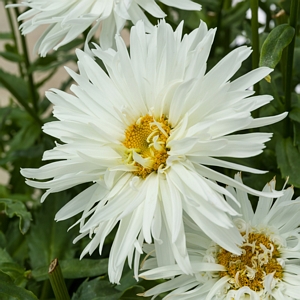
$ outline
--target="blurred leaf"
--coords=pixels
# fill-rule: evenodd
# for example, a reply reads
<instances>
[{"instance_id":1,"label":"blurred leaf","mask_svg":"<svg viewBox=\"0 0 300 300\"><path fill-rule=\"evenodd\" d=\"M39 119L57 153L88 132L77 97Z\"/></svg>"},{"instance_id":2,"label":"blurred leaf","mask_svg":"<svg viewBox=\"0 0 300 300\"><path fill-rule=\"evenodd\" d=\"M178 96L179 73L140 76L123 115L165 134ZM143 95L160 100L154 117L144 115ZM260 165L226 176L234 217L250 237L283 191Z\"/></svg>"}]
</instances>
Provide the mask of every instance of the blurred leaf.
<instances>
[{"instance_id":1,"label":"blurred leaf","mask_svg":"<svg viewBox=\"0 0 300 300\"><path fill-rule=\"evenodd\" d=\"M136 295L139 294L141 294L145 292L145 289L141 286L136 285L131 287L127 289L126 289L120 298L120 300L140 300L141 298L141 296ZM142 298L142 299L146 299L144 298Z\"/></svg>"},{"instance_id":2,"label":"blurred leaf","mask_svg":"<svg viewBox=\"0 0 300 300\"><path fill-rule=\"evenodd\" d=\"M279 4L285 11L288 15L290 14L291 0L280 0L279 3Z\"/></svg>"},{"instance_id":3,"label":"blurred leaf","mask_svg":"<svg viewBox=\"0 0 300 300\"><path fill-rule=\"evenodd\" d=\"M277 162L281 172L283 178L289 177L289 183L294 185L296 187L300 187L300 178L299 174L300 166L300 153L298 147L294 146L291 138L290 137L285 139L284 138L278 139L276 147Z\"/></svg>"},{"instance_id":4,"label":"blurred leaf","mask_svg":"<svg viewBox=\"0 0 300 300\"><path fill-rule=\"evenodd\" d=\"M108 259L103 259L96 260L92 259L84 259L80 260L78 259L60 260L59 262L63 275L64 279L69 279L89 277L93 277L108 273L107 272L108 266ZM38 281L44 280L48 278L48 271L49 265L32 270L32 276Z\"/></svg>"},{"instance_id":5,"label":"blurred leaf","mask_svg":"<svg viewBox=\"0 0 300 300\"><path fill-rule=\"evenodd\" d=\"M235 28L238 24L238 23L243 24L243 23L245 19L247 10L250 8L250 4L249 1L243 1L236 4L236 5L225 11L222 21L222 27L229 28L227 27L231 28L233 24L235 24Z\"/></svg>"},{"instance_id":6,"label":"blurred leaf","mask_svg":"<svg viewBox=\"0 0 300 300\"><path fill-rule=\"evenodd\" d=\"M23 62L24 60L23 56L22 56L19 54L11 52L6 52L0 51L0 56L1 56L7 60L14 62Z\"/></svg>"},{"instance_id":7,"label":"blurred leaf","mask_svg":"<svg viewBox=\"0 0 300 300\"><path fill-rule=\"evenodd\" d=\"M5 233L6 239L7 241L5 249L13 259L13 260L17 262L21 265L23 265L25 261L28 257L28 250L25 235L22 234L19 229L18 226L19 221L16 219L10 219L10 221L8 225L8 227Z\"/></svg>"},{"instance_id":8,"label":"blurred leaf","mask_svg":"<svg viewBox=\"0 0 300 300\"><path fill-rule=\"evenodd\" d=\"M134 271L127 266L129 265L125 265L123 271L122 276L120 280L120 285L117 285L115 288L120 291L124 292L126 290L130 287L135 286L137 283L136 279L134 277ZM142 281L144 280L139 280Z\"/></svg>"},{"instance_id":9,"label":"blurred leaf","mask_svg":"<svg viewBox=\"0 0 300 300\"><path fill-rule=\"evenodd\" d=\"M289 118L296 122L300 123L300 108L299 108L295 107L297 108L293 108L289 114L289 116L288 114Z\"/></svg>"},{"instance_id":10,"label":"blurred leaf","mask_svg":"<svg viewBox=\"0 0 300 300\"><path fill-rule=\"evenodd\" d=\"M30 213L27 209L25 205L21 201L9 199L0 199L0 208L2 204L4 207L5 212L11 219L13 216L17 216L20 220L19 221L19 228L23 235L24 234L28 231L28 230L30 226L30 222L32 218Z\"/></svg>"},{"instance_id":11,"label":"blurred leaf","mask_svg":"<svg viewBox=\"0 0 300 300\"><path fill-rule=\"evenodd\" d=\"M28 97L29 99L28 92L28 87L26 81L25 81L21 78L7 72L0 68L0 83L18 100L22 103L23 102L27 101Z\"/></svg>"},{"instance_id":12,"label":"blurred leaf","mask_svg":"<svg viewBox=\"0 0 300 300\"><path fill-rule=\"evenodd\" d=\"M61 222L55 222L54 217L57 211L69 200L66 193L61 193L49 195L47 199L41 206L34 215L34 224L31 225L31 229L27 237L31 265L33 269L49 265L49 264L54 258L58 258L60 261L66 259L73 258L75 250L75 248L72 242L74 235L72 232L66 232L72 223L72 219Z\"/></svg>"},{"instance_id":13,"label":"blurred leaf","mask_svg":"<svg viewBox=\"0 0 300 300\"><path fill-rule=\"evenodd\" d=\"M122 295L122 292L117 291L112 284L105 280L100 277L90 281L86 281L81 284L76 293L73 294L72 300L119 300L121 295Z\"/></svg>"},{"instance_id":14,"label":"blurred leaf","mask_svg":"<svg viewBox=\"0 0 300 300\"><path fill-rule=\"evenodd\" d=\"M0 263L2 259L6 259L6 258L2 253L1 254L2 250L1 248L5 248L7 240L6 242L6 238L5 235L0 229ZM1 217L0 220L0 226L2 227L1 221ZM5 251L8 256L10 255Z\"/></svg>"},{"instance_id":15,"label":"blurred leaf","mask_svg":"<svg viewBox=\"0 0 300 300\"><path fill-rule=\"evenodd\" d=\"M269 34L262 46L260 59L259 66L266 66L271 68L275 68L275 67L279 62L281 58L283 49L290 44L293 38L295 32L294 28L287 24L281 24L283 25L276 26Z\"/></svg>"},{"instance_id":16,"label":"blurred leaf","mask_svg":"<svg viewBox=\"0 0 300 300\"><path fill-rule=\"evenodd\" d=\"M7 249L1 249L0 247L0 264L4 262L11 262L15 261L13 259L6 250Z\"/></svg>"},{"instance_id":17,"label":"blurred leaf","mask_svg":"<svg viewBox=\"0 0 300 300\"><path fill-rule=\"evenodd\" d=\"M0 299L3 300L38 300L38 298L31 292L23 288L19 287L15 285L10 277L1 271L0 272Z\"/></svg>"},{"instance_id":18,"label":"blurred leaf","mask_svg":"<svg viewBox=\"0 0 300 300\"><path fill-rule=\"evenodd\" d=\"M14 262L2 262L4 263L0 263L0 271L8 275L13 279L24 278L25 270L25 269L18 264Z\"/></svg>"},{"instance_id":19,"label":"blurred leaf","mask_svg":"<svg viewBox=\"0 0 300 300\"><path fill-rule=\"evenodd\" d=\"M12 33L8 32L0 32L0 38L1 40L5 40L12 39L13 38Z\"/></svg>"}]
</instances>

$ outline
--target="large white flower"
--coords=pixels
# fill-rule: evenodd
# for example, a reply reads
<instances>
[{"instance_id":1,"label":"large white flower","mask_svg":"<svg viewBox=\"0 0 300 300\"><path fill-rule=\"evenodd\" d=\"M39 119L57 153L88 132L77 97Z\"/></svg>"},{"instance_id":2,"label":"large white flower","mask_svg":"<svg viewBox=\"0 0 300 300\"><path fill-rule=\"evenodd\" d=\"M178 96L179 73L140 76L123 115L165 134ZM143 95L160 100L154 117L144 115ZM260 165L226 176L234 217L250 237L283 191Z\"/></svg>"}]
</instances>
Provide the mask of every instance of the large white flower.
<instances>
[{"instance_id":1,"label":"large white flower","mask_svg":"<svg viewBox=\"0 0 300 300\"><path fill-rule=\"evenodd\" d=\"M98 247L101 251L105 237L118 223L118 230L111 250L109 262L109 274L111 282L118 282L127 256L131 262L135 248L135 261L138 262L142 243L154 241L160 265L176 261L187 274L192 271L186 249L182 218L183 211L190 216L213 240L232 252L240 253L239 245L243 239L226 214L237 215L236 211L224 200L223 194L231 195L227 190L218 185L215 181L231 185L257 195L263 195L238 182L207 167L216 166L261 173L256 170L221 160L216 157L249 157L261 153L265 143L272 135L267 133L230 134L235 131L263 126L281 120L286 114L267 118L253 119L250 112L272 100L271 96L252 96L254 91L244 90L266 76L271 70L267 68L259 68L232 82L228 81L252 51L248 47L235 49L206 74L206 63L216 30L208 30L205 23L182 39L182 23L175 32L164 22L160 23L151 34L145 34L143 22L139 22L131 31L130 57L122 38L116 37L117 51L111 49L104 52L99 46L93 53L106 65L107 73L103 71L91 57L82 51L77 51L80 75L70 70L70 74L79 85L70 87L75 96L56 90L46 94L54 106L54 116L60 120L48 123L42 129L63 142L44 154L43 160L58 160L38 169L23 169L22 174L26 177L41 180L52 178L52 180L39 182L28 180L28 184L34 187L49 190L42 196L42 201L51 193L58 192L82 183L91 182L91 186L76 197L57 213L56 220L62 220L83 212L79 221L81 234L78 239L89 234L92 239L82 254L91 253Z\"/></svg>"},{"instance_id":2,"label":"large white flower","mask_svg":"<svg viewBox=\"0 0 300 300\"><path fill-rule=\"evenodd\" d=\"M275 300L300 299L300 267L299 263L300 255L300 198L292 200L293 188L284 189L284 195L276 200L273 206L273 199L260 197L255 213L254 213L250 202L246 193L229 188L229 190L238 201L240 207L229 198L226 198L232 207L242 215L238 218L233 218L244 239L241 247L243 253L239 256L224 249L213 242L205 235L190 221L186 221L186 232L188 249L194 274L190 275L184 274L176 264L158 268L156 258L151 258L144 263L144 268L150 269L139 276L148 279L173 278L147 291L142 295L147 297L170 291L172 291L162 299L179 300L191 299L200 300L224 299L247 300ZM266 191L274 188L276 180L272 180L264 189ZM241 182L239 175L235 178Z\"/></svg>"},{"instance_id":3,"label":"large white flower","mask_svg":"<svg viewBox=\"0 0 300 300\"><path fill-rule=\"evenodd\" d=\"M99 42L102 47L106 49L113 46L115 33L120 33L127 19L131 21L135 24L138 20L143 20L147 31L151 31L153 27L145 15L143 10L157 18L164 18L165 14L158 5L155 0L50 0L27 0L18 4L9 6L23 6L31 8L18 17L18 21L27 20L20 26L23 34L27 34L31 32L41 25L45 24L49 26L35 45L35 49L41 56L45 56L52 49L56 50L61 46L66 44L74 39L92 25L92 29L89 31L86 42L86 50L87 48L87 43L92 37L101 25L102 29ZM200 10L202 6L190 0L159 0L160 2L170 6L186 10Z\"/></svg>"}]
</instances>

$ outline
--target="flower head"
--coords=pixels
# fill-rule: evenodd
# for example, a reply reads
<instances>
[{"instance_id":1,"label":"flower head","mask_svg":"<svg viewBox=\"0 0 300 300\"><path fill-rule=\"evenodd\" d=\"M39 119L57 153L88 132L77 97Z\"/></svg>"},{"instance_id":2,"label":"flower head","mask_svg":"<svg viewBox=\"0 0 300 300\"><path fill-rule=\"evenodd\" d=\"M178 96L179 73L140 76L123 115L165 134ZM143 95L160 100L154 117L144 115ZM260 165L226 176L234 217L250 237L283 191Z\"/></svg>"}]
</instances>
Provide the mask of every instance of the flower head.
<instances>
[{"instance_id":1,"label":"flower head","mask_svg":"<svg viewBox=\"0 0 300 300\"><path fill-rule=\"evenodd\" d=\"M85 47L87 51L87 43L101 26L102 27L99 41L102 48L108 49L113 46L115 33L120 33L127 19L135 23L139 20L143 20L147 31L151 31L153 26L147 18L143 10L158 18L163 18L166 16L155 0L50 0L24 0L21 4L9 5L10 6L24 6L30 9L19 16L18 21L26 20L20 27L23 34L27 34L31 32L41 25L50 25L40 38L35 46L35 50L42 56L45 56L51 49L55 50L73 40L91 26L87 38ZM160 0L160 2L170 6L186 10L200 10L202 6L190 0Z\"/></svg>"},{"instance_id":2,"label":"flower head","mask_svg":"<svg viewBox=\"0 0 300 300\"><path fill-rule=\"evenodd\" d=\"M75 96L56 90L48 91L47 96L54 106L54 115L59 121L44 124L43 130L63 142L53 149L45 152L43 160L58 160L38 169L22 169L22 175L39 180L52 179L42 182L27 180L28 185L48 190L43 196L42 201L51 193L62 191L82 183L90 182L91 186L73 199L57 213L56 220L63 220L81 212L79 238L89 235L92 239L81 255L91 253L97 248L101 251L105 238L118 223L118 229L111 250L109 262L109 273L111 281L118 282L127 256L131 262L135 252L136 273L144 239L148 243L154 241L160 265L176 261L187 274L192 272L186 246L182 216L184 212L216 242L229 251L239 254L241 250L237 245L242 243L242 237L228 216L238 214L223 198L224 194L236 201L235 197L214 181L218 181L255 194L266 196L270 194L255 191L236 181L209 168L211 165L259 173L260 171L224 161L217 157L247 157L259 154L270 137L270 133L231 134L236 131L270 124L282 119L287 114L259 119L251 118L251 111L271 101L271 96L251 96L254 92L245 89L267 75L272 69L259 68L232 82L228 81L252 51L248 47L235 49L206 74L206 62L213 40L215 30L208 30L204 22L200 27L182 38L182 23L175 32L163 20L151 34L146 34L142 21L132 28L130 56L122 39L117 35L116 40L117 51L98 48L92 52L104 62L107 72L103 71L90 56L81 51L77 51L80 74L68 71L78 85L70 87ZM272 194L281 195L278 191Z\"/></svg>"},{"instance_id":3,"label":"flower head","mask_svg":"<svg viewBox=\"0 0 300 300\"><path fill-rule=\"evenodd\" d=\"M300 271L299 259L300 255L300 231L299 227L300 199L292 200L293 188L284 189L284 195L276 200L272 207L273 199L260 197L255 214L246 193L229 188L230 192L238 199L239 207L228 198L229 203L242 215L233 219L243 238L243 242L240 246L242 252L239 256L222 248L205 235L189 220L186 223L187 244L192 266L194 271L193 275L185 275L176 264L158 268L156 259L152 258L145 262L144 268L151 269L139 276L148 279L168 278L173 277L172 279L153 288L142 295L147 296L157 295L163 292L173 290L163 299L204 299L208 300L213 299L264 300L300 299L299 295L300 283L299 279ZM265 186L265 191L274 189L275 180ZM241 181L238 174L235 179Z\"/></svg>"}]
</instances>

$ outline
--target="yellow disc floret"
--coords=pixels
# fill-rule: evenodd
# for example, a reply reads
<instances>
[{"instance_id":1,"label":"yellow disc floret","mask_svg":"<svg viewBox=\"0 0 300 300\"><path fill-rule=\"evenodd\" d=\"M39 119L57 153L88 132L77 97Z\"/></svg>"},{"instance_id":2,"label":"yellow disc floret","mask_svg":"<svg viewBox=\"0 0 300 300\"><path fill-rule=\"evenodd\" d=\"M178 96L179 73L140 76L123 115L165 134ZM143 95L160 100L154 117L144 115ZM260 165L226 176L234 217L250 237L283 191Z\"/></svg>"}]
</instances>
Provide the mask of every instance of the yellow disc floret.
<instances>
[{"instance_id":1,"label":"yellow disc floret","mask_svg":"<svg viewBox=\"0 0 300 300\"><path fill-rule=\"evenodd\" d=\"M257 292L264 289L263 283L266 275L274 273L274 278L278 279L282 279L283 275L283 269L277 259L280 258L280 254L276 245L263 233L242 233L245 241L241 247L242 253L240 256L233 254L222 248L220 250L217 256L218 263L225 266L226 270L219 273L221 277L228 276L232 279L228 280L233 289L239 289L240 287L247 286Z\"/></svg>"},{"instance_id":2,"label":"yellow disc floret","mask_svg":"<svg viewBox=\"0 0 300 300\"><path fill-rule=\"evenodd\" d=\"M132 164L138 168L133 174L145 178L151 173L165 167L168 156L166 146L167 140L169 137L171 128L170 127L167 119L164 115L156 121L153 116L146 115L137 119L136 123L128 127L125 132L125 138L123 145L129 150L126 152L127 158L127 163Z\"/></svg>"}]
</instances>

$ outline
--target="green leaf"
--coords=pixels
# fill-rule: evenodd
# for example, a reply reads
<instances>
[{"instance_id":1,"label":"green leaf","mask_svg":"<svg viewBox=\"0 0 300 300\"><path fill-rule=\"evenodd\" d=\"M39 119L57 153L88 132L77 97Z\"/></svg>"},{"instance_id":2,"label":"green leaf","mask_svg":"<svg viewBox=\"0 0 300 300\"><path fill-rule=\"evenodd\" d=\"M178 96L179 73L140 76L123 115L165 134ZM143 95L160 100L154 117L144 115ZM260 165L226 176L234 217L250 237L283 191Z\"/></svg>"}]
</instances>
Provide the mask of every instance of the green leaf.
<instances>
[{"instance_id":1,"label":"green leaf","mask_svg":"<svg viewBox=\"0 0 300 300\"><path fill-rule=\"evenodd\" d=\"M289 45L293 38L295 32L294 28L287 24L283 24L274 28L269 34L262 46L260 58L259 66L265 66L273 68L277 65L281 58L283 49Z\"/></svg>"},{"instance_id":2,"label":"green leaf","mask_svg":"<svg viewBox=\"0 0 300 300\"><path fill-rule=\"evenodd\" d=\"M107 273L108 265L108 259L104 258L106 259L101 259L97 260L93 259L86 259L78 260L80 259L59 260L59 264L65 279L71 279L89 277L93 277L105 274ZM48 265L32 270L32 276L35 280L40 281L44 280L48 278L48 270L49 266Z\"/></svg>"},{"instance_id":3,"label":"green leaf","mask_svg":"<svg viewBox=\"0 0 300 300\"><path fill-rule=\"evenodd\" d=\"M294 108L293 108L289 114L290 115L288 115L290 119L298 123L300 123L300 108L296 108L298 107Z\"/></svg>"},{"instance_id":4,"label":"green leaf","mask_svg":"<svg viewBox=\"0 0 300 300\"><path fill-rule=\"evenodd\" d=\"M34 215L34 224L31 225L31 229L27 235L27 239L31 264L33 269L49 265L54 258L58 258L60 261L66 259L73 258L75 251L75 247L72 242L74 235L74 231L67 232L68 228L70 227L74 220L70 219L62 222L55 222L54 217L56 213L69 199L66 193L61 193L57 194L51 194Z\"/></svg>"},{"instance_id":5,"label":"green leaf","mask_svg":"<svg viewBox=\"0 0 300 300\"><path fill-rule=\"evenodd\" d=\"M141 286L135 285L125 290L125 291L120 298L120 300L139 300L141 299L141 296L138 296L138 294L141 294L145 292L145 289ZM142 299L146 299L144 298L142 298Z\"/></svg>"},{"instance_id":6,"label":"green leaf","mask_svg":"<svg viewBox=\"0 0 300 300\"><path fill-rule=\"evenodd\" d=\"M0 263L0 270L4 273L8 275L15 280L20 278L24 279L25 271L25 269L18 264L14 262L2 262L4 263Z\"/></svg>"},{"instance_id":7,"label":"green leaf","mask_svg":"<svg viewBox=\"0 0 300 300\"><path fill-rule=\"evenodd\" d=\"M9 52L4 52L0 51L0 56L1 56L7 60L14 62L23 62L24 60L23 56L19 55L21 54Z\"/></svg>"},{"instance_id":8,"label":"green leaf","mask_svg":"<svg viewBox=\"0 0 300 300\"><path fill-rule=\"evenodd\" d=\"M5 40L12 39L13 38L12 33L8 32L1 32L0 34L0 38L1 40Z\"/></svg>"},{"instance_id":9,"label":"green leaf","mask_svg":"<svg viewBox=\"0 0 300 300\"><path fill-rule=\"evenodd\" d=\"M22 103L28 100L29 96L28 91L28 87L26 81L25 81L21 78L7 72L2 69L0 69L0 83L18 100Z\"/></svg>"},{"instance_id":10,"label":"green leaf","mask_svg":"<svg viewBox=\"0 0 300 300\"><path fill-rule=\"evenodd\" d=\"M15 219L11 219L8 225L8 227L5 233L7 242L6 245L5 249L14 260L15 261L22 265L23 265L25 260L28 259L28 252L27 245L25 237L27 235L23 235L20 231L18 227L19 220Z\"/></svg>"},{"instance_id":11,"label":"green leaf","mask_svg":"<svg viewBox=\"0 0 300 300\"><path fill-rule=\"evenodd\" d=\"M250 8L250 2L248 1L244 1L237 3L237 4L224 12L224 15L222 21L222 27L229 28L233 28L232 24L235 24L235 26L239 23L243 24L242 23L244 22L247 10Z\"/></svg>"},{"instance_id":12,"label":"green leaf","mask_svg":"<svg viewBox=\"0 0 300 300\"><path fill-rule=\"evenodd\" d=\"M289 183L294 185L296 187L300 187L300 178L299 174L300 166L300 153L298 147L294 146L291 138L290 137L285 139L284 138L278 139L276 146L277 163L281 171L282 177L289 177Z\"/></svg>"},{"instance_id":13,"label":"green leaf","mask_svg":"<svg viewBox=\"0 0 300 300\"><path fill-rule=\"evenodd\" d=\"M4 207L5 212L11 219L13 216L17 216L20 220L19 221L19 228L22 233L25 234L28 230L30 226L30 223L32 219L31 214L27 209L25 205L21 201L9 199L0 199L0 206L1 208L1 203Z\"/></svg>"},{"instance_id":14,"label":"green leaf","mask_svg":"<svg viewBox=\"0 0 300 300\"><path fill-rule=\"evenodd\" d=\"M86 281L78 288L77 292L73 295L72 300L119 300L121 295L122 295L122 292L117 291L112 284L107 281L106 281L99 277L95 279L90 281Z\"/></svg>"},{"instance_id":15,"label":"green leaf","mask_svg":"<svg viewBox=\"0 0 300 300\"><path fill-rule=\"evenodd\" d=\"M7 251L5 250L7 249L1 249L0 247L0 264L4 262L12 262L14 261Z\"/></svg>"},{"instance_id":16,"label":"green leaf","mask_svg":"<svg viewBox=\"0 0 300 300\"><path fill-rule=\"evenodd\" d=\"M5 300L38 300L38 298L31 292L23 288L19 287L15 285L10 277L4 273L0 271L0 299Z\"/></svg>"}]
</instances>

